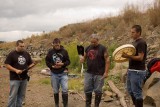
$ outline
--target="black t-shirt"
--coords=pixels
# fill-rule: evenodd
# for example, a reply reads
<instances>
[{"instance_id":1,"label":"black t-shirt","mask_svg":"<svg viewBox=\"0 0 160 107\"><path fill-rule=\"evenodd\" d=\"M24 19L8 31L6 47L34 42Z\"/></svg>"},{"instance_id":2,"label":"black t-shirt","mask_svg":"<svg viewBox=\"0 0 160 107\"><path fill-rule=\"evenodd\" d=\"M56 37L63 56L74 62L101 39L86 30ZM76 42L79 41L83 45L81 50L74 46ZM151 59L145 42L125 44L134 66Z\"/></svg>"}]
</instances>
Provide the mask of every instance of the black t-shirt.
<instances>
[{"instance_id":1,"label":"black t-shirt","mask_svg":"<svg viewBox=\"0 0 160 107\"><path fill-rule=\"evenodd\" d=\"M137 40L133 42L134 47L136 48L136 52L135 56L139 55L138 54L138 53L142 53L143 52L144 53L144 57L142 61L137 61L130 59L129 64L129 69L144 70L145 70L145 65L147 54L147 45L145 41L141 38L139 39L137 39Z\"/></svg>"},{"instance_id":2,"label":"black t-shirt","mask_svg":"<svg viewBox=\"0 0 160 107\"><path fill-rule=\"evenodd\" d=\"M87 47L85 51L86 53L87 67L87 72L92 74L99 75L103 75L105 71L105 60L104 56L105 52L107 52L106 46L105 48L104 46L100 44L96 47L91 46L91 45Z\"/></svg>"},{"instance_id":3,"label":"black t-shirt","mask_svg":"<svg viewBox=\"0 0 160 107\"><path fill-rule=\"evenodd\" d=\"M25 52L18 52L15 50L11 52L10 52L5 61L5 64L8 64L17 69L22 70L26 69L31 63L32 65L32 60L28 52L24 51ZM23 73L21 74L16 74L15 72L11 71L10 72L10 80L18 80L23 79L21 80L27 79L27 73L28 71L21 72Z\"/></svg>"},{"instance_id":4,"label":"black t-shirt","mask_svg":"<svg viewBox=\"0 0 160 107\"><path fill-rule=\"evenodd\" d=\"M45 59L46 63L46 65L50 68L51 72L55 73L56 74L64 73L62 72L66 69L66 65L67 67L70 63L70 60L68 54L68 53L61 45L61 49L59 50L52 49L50 50L49 51ZM64 66L60 67L62 68L56 69L52 68L52 66L56 64L56 62L60 62L64 63Z\"/></svg>"}]
</instances>

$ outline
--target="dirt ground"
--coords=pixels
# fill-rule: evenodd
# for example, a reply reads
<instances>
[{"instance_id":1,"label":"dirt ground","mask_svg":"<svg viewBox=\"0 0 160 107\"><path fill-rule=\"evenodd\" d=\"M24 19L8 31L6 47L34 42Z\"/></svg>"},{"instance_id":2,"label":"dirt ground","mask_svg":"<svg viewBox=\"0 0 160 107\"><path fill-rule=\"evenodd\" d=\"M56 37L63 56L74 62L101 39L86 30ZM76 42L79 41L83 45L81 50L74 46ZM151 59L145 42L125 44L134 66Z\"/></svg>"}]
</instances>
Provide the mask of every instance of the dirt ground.
<instances>
[{"instance_id":1,"label":"dirt ground","mask_svg":"<svg viewBox=\"0 0 160 107\"><path fill-rule=\"evenodd\" d=\"M51 78L48 76L42 75L39 70L33 70L31 74L31 78L29 82L28 83L27 91L26 92L25 105L22 107L54 107L54 103L53 92L50 84L43 84L40 82L39 81L46 78ZM0 107L6 107L7 105L8 98L9 92L9 71L4 68L0 68ZM69 107L85 107L85 102L81 96L85 97L83 92L79 92L79 96L78 94L73 94L69 93ZM102 101L100 105L100 107L121 107L111 104L108 103L108 104ZM62 103L61 96L61 92L60 95L60 107L63 107L61 101Z\"/></svg>"},{"instance_id":2,"label":"dirt ground","mask_svg":"<svg viewBox=\"0 0 160 107\"><path fill-rule=\"evenodd\" d=\"M26 94L25 103L26 104L22 106L25 107L54 107L54 103L53 92L50 84L42 84L40 81L47 78L51 78L48 76L47 76L40 74L40 71L37 67L35 70L34 68L31 74L31 78L29 82L28 83ZM0 107L6 107L7 105L8 98L9 92L9 71L4 68L0 68ZM82 92L78 92L80 93L78 94L69 93L69 107L85 107L85 102L82 97L84 97L84 95L83 90ZM111 102L107 102L107 103L103 101L103 98L100 105L100 107L121 107L121 106L117 100ZM62 105L61 94L60 92L60 107L64 107ZM94 97L92 103L92 107L94 107ZM130 107L134 107L132 106L127 106ZM143 106L146 107L150 107L148 106Z\"/></svg>"},{"instance_id":3,"label":"dirt ground","mask_svg":"<svg viewBox=\"0 0 160 107\"><path fill-rule=\"evenodd\" d=\"M54 104L53 91L50 84L43 84L39 81L44 80L51 77L47 76L41 74L39 69L37 68L36 68L32 71L31 76L31 78L29 82L28 83L27 91L26 92L25 105L22 106L25 107L54 107ZM7 105L8 98L9 92L9 71L4 68L0 68L0 107L6 107ZM71 93L69 91L69 107L85 107L84 94L83 92L79 92L79 94ZM100 105L100 107L122 107L118 101L119 100L117 100L110 102L104 102L103 98ZM60 107L63 107L61 97L61 92L60 95ZM94 107L94 99L93 97L92 103L92 107ZM151 106L143 105L145 106L143 107L153 107ZM133 106L127 106L130 107L135 107Z\"/></svg>"}]
</instances>

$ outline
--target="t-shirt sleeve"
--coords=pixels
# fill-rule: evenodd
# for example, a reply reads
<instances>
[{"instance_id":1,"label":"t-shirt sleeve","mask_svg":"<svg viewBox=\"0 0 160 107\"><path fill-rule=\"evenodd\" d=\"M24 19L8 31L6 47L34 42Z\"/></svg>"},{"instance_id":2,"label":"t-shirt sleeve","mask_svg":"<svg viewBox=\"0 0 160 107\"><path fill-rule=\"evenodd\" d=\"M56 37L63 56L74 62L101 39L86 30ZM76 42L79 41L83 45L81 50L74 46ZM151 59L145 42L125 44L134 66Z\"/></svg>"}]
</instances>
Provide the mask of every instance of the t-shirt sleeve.
<instances>
[{"instance_id":1,"label":"t-shirt sleeve","mask_svg":"<svg viewBox=\"0 0 160 107\"><path fill-rule=\"evenodd\" d=\"M145 53L146 45L146 44L142 42L143 43L139 43L138 46L138 51L137 49L138 53Z\"/></svg>"}]
</instances>

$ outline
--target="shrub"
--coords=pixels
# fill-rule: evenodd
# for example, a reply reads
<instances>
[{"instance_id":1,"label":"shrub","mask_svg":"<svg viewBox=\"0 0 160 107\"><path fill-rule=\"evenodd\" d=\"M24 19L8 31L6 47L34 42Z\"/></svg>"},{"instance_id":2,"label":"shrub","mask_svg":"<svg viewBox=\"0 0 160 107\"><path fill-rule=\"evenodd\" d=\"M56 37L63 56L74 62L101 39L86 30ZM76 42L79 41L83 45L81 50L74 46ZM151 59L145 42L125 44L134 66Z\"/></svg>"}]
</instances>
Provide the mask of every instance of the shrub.
<instances>
[{"instance_id":1,"label":"shrub","mask_svg":"<svg viewBox=\"0 0 160 107\"><path fill-rule=\"evenodd\" d=\"M69 68L75 69L76 68L80 65L79 61L79 57L77 51L77 41L73 41L73 42L68 43L70 44L64 45L63 45L68 52L71 63L69 66Z\"/></svg>"},{"instance_id":2,"label":"shrub","mask_svg":"<svg viewBox=\"0 0 160 107\"><path fill-rule=\"evenodd\" d=\"M110 69L114 69L113 68L115 64L114 60L113 62L112 54L114 51L118 46L119 45L112 43L114 44L109 45L108 47L108 51L110 58Z\"/></svg>"}]
</instances>

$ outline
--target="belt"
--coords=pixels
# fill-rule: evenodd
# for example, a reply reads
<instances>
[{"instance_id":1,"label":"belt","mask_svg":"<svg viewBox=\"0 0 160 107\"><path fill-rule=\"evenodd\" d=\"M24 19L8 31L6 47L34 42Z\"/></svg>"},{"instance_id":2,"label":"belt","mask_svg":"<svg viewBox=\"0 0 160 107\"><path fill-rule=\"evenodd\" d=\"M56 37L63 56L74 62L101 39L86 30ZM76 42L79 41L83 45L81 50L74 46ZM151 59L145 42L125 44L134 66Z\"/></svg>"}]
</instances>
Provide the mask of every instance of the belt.
<instances>
[{"instance_id":1,"label":"belt","mask_svg":"<svg viewBox=\"0 0 160 107\"><path fill-rule=\"evenodd\" d=\"M146 72L146 70L141 70L131 69L127 69L130 71L142 72Z\"/></svg>"}]
</instances>

